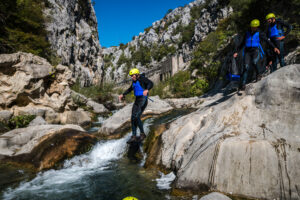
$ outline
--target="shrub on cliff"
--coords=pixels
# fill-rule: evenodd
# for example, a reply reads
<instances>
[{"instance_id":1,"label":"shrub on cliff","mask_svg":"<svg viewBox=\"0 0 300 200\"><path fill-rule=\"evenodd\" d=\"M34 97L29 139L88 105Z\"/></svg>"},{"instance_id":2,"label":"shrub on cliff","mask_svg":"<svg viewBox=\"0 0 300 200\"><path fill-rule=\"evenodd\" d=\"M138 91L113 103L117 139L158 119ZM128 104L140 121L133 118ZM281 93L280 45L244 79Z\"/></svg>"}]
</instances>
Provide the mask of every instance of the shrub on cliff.
<instances>
[{"instance_id":1,"label":"shrub on cliff","mask_svg":"<svg viewBox=\"0 0 300 200\"><path fill-rule=\"evenodd\" d=\"M46 38L47 38L47 34L44 27L45 19L43 15L43 11L44 5L43 1L35 0L10 0L8 1L0 1L0 53L11 53L19 51L28 52L46 58L50 60L52 53L50 49L50 45Z\"/></svg>"}]
</instances>

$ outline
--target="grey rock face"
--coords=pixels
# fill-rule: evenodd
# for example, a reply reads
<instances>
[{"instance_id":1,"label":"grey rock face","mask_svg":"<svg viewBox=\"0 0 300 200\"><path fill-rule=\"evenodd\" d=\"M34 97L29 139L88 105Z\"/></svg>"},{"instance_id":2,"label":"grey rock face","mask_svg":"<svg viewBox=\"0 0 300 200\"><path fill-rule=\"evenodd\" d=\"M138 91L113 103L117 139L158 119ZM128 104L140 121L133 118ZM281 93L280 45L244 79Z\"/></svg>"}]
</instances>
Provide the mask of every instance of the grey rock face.
<instances>
[{"instance_id":1,"label":"grey rock face","mask_svg":"<svg viewBox=\"0 0 300 200\"><path fill-rule=\"evenodd\" d=\"M2 110L1 112L0 110L0 122L8 122L13 115L14 114L10 111L6 110Z\"/></svg>"},{"instance_id":2,"label":"grey rock face","mask_svg":"<svg viewBox=\"0 0 300 200\"><path fill-rule=\"evenodd\" d=\"M170 128L161 135L162 145L156 162L177 172L175 187L182 188L197 188L201 185L205 185L212 189L226 193L266 199L299 199L300 165L299 151L300 147L300 137L299 133L300 127L300 64L283 67L257 83L248 85L244 95L223 96L217 95L209 98L203 102L198 110L171 123Z\"/></svg>"},{"instance_id":3,"label":"grey rock face","mask_svg":"<svg viewBox=\"0 0 300 200\"><path fill-rule=\"evenodd\" d=\"M222 194L217 192L212 192L214 193L211 193L200 198L200 200L231 200L230 198Z\"/></svg>"},{"instance_id":4,"label":"grey rock face","mask_svg":"<svg viewBox=\"0 0 300 200\"><path fill-rule=\"evenodd\" d=\"M23 104L30 102L27 96L34 96L35 94L39 94L43 92L43 81L45 78L50 76L53 69L51 65L44 59L34 55L25 53L17 53L13 54L0 54L0 81L1 85L0 90L0 106L4 108L9 106L14 103Z\"/></svg>"},{"instance_id":5,"label":"grey rock face","mask_svg":"<svg viewBox=\"0 0 300 200\"><path fill-rule=\"evenodd\" d=\"M48 23L46 25L46 29L48 32L48 38L53 48L62 59L62 64L65 65L70 66L74 77L80 79L81 86L88 86L100 82L101 78L101 68L102 64L99 39L97 29L97 21L94 9L90 0L84 0L80 1L72 0L67 1L63 0L49 0L48 2L49 6L43 11L48 19Z\"/></svg>"},{"instance_id":6,"label":"grey rock face","mask_svg":"<svg viewBox=\"0 0 300 200\"><path fill-rule=\"evenodd\" d=\"M109 111L103 105L96 102L89 98L85 97L85 96L74 91L72 91L72 98L75 103L79 105L85 105L93 110L94 113L99 114L108 113Z\"/></svg>"},{"instance_id":7,"label":"grey rock face","mask_svg":"<svg viewBox=\"0 0 300 200\"><path fill-rule=\"evenodd\" d=\"M42 125L46 125L47 123L42 117L38 116L33 120L32 120L28 126L33 126Z\"/></svg>"},{"instance_id":8,"label":"grey rock face","mask_svg":"<svg viewBox=\"0 0 300 200\"><path fill-rule=\"evenodd\" d=\"M37 126L33 126L25 128L17 129L8 132L2 135L0 139L0 154L2 155L11 156L23 154L30 153L33 148L43 141L43 137L45 136L49 137L54 134L59 133L60 130L65 129L74 129L80 131L84 131L82 128L76 125L41 125Z\"/></svg>"},{"instance_id":9,"label":"grey rock face","mask_svg":"<svg viewBox=\"0 0 300 200\"><path fill-rule=\"evenodd\" d=\"M120 132L121 128L125 128L123 127L129 124L131 117L132 104L129 104L117 112L112 115L114 116L112 116L103 122L102 127L99 129L99 133L107 135L111 135L117 133L115 132ZM148 100L148 104L143 114L144 115L157 115L165 113L173 109L173 107L171 106L166 102L162 100L157 96L153 97L150 98L155 102L149 101Z\"/></svg>"},{"instance_id":10,"label":"grey rock face","mask_svg":"<svg viewBox=\"0 0 300 200\"><path fill-rule=\"evenodd\" d=\"M77 110L79 111L67 111L61 114L60 116L61 124L77 124L81 126L88 126L91 122L92 121L88 113L82 110Z\"/></svg>"}]
</instances>

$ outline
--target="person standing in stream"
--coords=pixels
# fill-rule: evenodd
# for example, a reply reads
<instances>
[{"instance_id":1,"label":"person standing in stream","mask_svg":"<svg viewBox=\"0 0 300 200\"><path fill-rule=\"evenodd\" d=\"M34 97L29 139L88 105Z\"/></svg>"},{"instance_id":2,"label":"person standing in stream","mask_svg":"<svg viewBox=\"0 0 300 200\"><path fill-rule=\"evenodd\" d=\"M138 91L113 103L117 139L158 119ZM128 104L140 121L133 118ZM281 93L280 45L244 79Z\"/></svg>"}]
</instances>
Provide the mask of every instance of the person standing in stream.
<instances>
[{"instance_id":1,"label":"person standing in stream","mask_svg":"<svg viewBox=\"0 0 300 200\"><path fill-rule=\"evenodd\" d=\"M131 76L132 82L131 86L122 94L118 97L120 101L128 94L133 90L136 98L132 108L131 122L132 130L132 136L128 142L127 143L133 142L137 140L136 134L137 130L137 126L140 130L140 139L143 140L147 137L146 136L143 128L143 124L141 120L141 116L146 107L148 103L148 95L149 91L153 86L153 82L147 78L143 75L142 76L137 68L134 68L130 70L129 75Z\"/></svg>"}]
</instances>

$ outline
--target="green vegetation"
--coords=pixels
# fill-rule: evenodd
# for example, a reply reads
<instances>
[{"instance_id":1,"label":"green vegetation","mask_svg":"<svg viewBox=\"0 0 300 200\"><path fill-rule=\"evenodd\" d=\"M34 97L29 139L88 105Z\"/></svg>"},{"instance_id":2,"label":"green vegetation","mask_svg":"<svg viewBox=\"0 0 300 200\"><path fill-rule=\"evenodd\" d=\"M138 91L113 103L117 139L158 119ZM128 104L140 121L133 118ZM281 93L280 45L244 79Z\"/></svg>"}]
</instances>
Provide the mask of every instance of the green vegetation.
<instances>
[{"instance_id":1,"label":"green vegetation","mask_svg":"<svg viewBox=\"0 0 300 200\"><path fill-rule=\"evenodd\" d=\"M44 1L34 0L10 0L8 1L1 1L0 4L0 53L12 53L20 51L31 53L46 58L51 62L58 62L58 59L51 50L49 42L46 39L47 33L44 26L45 20L46 20L43 15L43 10L45 6Z\"/></svg>"},{"instance_id":2,"label":"green vegetation","mask_svg":"<svg viewBox=\"0 0 300 200\"><path fill-rule=\"evenodd\" d=\"M150 26L144 29L145 33L148 33L152 27L153 26Z\"/></svg>"},{"instance_id":3,"label":"green vegetation","mask_svg":"<svg viewBox=\"0 0 300 200\"><path fill-rule=\"evenodd\" d=\"M206 38L201 42L199 44L194 52L194 55L190 67L191 71L197 69L197 75L203 78L208 81L211 85L217 80L218 76L218 72L221 66L220 58L219 53L224 50L225 45L226 45L234 33L231 29L226 29L228 26L228 20L224 20L219 23L217 30L208 34Z\"/></svg>"},{"instance_id":4,"label":"green vegetation","mask_svg":"<svg viewBox=\"0 0 300 200\"><path fill-rule=\"evenodd\" d=\"M107 83L100 86L101 85L96 85L88 87L81 87L79 81L77 80L75 84L70 88L73 90L81 94L98 102L102 103L113 100L112 99L112 94L111 96L114 86L115 85Z\"/></svg>"},{"instance_id":5,"label":"green vegetation","mask_svg":"<svg viewBox=\"0 0 300 200\"><path fill-rule=\"evenodd\" d=\"M135 52L133 52L132 56L132 60L134 64L138 64L138 62L141 62L142 65L146 65L150 63L152 59L151 60L151 55L150 48L146 46L141 45Z\"/></svg>"},{"instance_id":6,"label":"green vegetation","mask_svg":"<svg viewBox=\"0 0 300 200\"><path fill-rule=\"evenodd\" d=\"M186 97L184 98L195 96L199 96L206 92L208 89L209 84L208 83L205 79L193 79L189 71L180 71L168 80L163 82L161 82L154 86L154 87L151 92L151 95L158 95L162 98L176 97L177 98L182 97Z\"/></svg>"},{"instance_id":7,"label":"green vegetation","mask_svg":"<svg viewBox=\"0 0 300 200\"><path fill-rule=\"evenodd\" d=\"M36 116L34 115L18 115L20 116L15 116L13 117L9 120L8 125L10 129L21 128L27 127L32 120L35 119Z\"/></svg>"},{"instance_id":8,"label":"green vegetation","mask_svg":"<svg viewBox=\"0 0 300 200\"><path fill-rule=\"evenodd\" d=\"M158 47L156 46L154 46L151 50L151 56L152 56L154 60L159 61L160 61L166 56L170 54L175 54L176 50L177 49L173 46L162 45Z\"/></svg>"}]
</instances>

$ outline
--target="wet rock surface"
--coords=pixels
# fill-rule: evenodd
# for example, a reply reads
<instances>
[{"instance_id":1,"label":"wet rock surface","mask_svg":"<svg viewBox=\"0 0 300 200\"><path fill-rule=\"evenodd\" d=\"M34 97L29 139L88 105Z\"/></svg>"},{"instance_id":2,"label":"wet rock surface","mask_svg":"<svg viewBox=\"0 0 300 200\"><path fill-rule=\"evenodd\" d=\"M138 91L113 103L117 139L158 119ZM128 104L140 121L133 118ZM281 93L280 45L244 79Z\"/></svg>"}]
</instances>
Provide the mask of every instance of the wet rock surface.
<instances>
[{"instance_id":1,"label":"wet rock surface","mask_svg":"<svg viewBox=\"0 0 300 200\"><path fill-rule=\"evenodd\" d=\"M0 154L3 160L2 161L28 164L33 166L39 170L51 168L55 166L60 162L67 158L87 151L96 141L95 137L84 132L84 131L81 127L74 125L38 125L36 126L31 126L26 128L16 129L6 133L0 136Z\"/></svg>"},{"instance_id":2,"label":"wet rock surface","mask_svg":"<svg viewBox=\"0 0 300 200\"><path fill-rule=\"evenodd\" d=\"M178 119L170 124L169 129L164 132L161 137L160 147L155 160L156 164L175 171L177 175L175 187L180 189L189 188L197 189L201 186L221 192L257 198L274 199L299 199L299 194L298 190L300 181L299 170L300 159L299 155L300 143L299 127L300 123L300 81L300 64L287 66L278 70L254 84L249 84L241 97L234 93L225 95L219 94L207 97L197 111Z\"/></svg>"}]
</instances>

